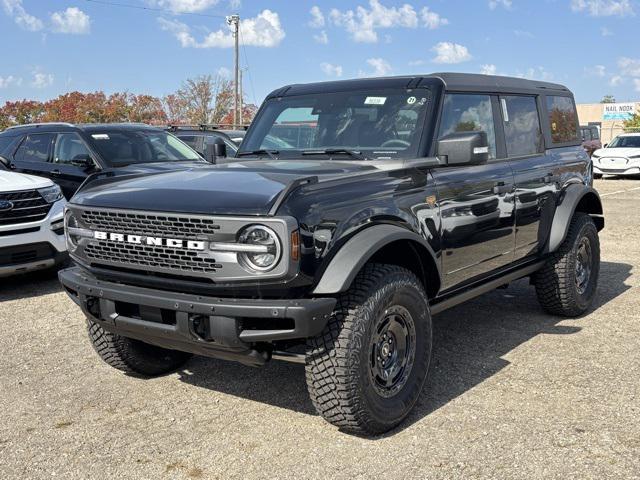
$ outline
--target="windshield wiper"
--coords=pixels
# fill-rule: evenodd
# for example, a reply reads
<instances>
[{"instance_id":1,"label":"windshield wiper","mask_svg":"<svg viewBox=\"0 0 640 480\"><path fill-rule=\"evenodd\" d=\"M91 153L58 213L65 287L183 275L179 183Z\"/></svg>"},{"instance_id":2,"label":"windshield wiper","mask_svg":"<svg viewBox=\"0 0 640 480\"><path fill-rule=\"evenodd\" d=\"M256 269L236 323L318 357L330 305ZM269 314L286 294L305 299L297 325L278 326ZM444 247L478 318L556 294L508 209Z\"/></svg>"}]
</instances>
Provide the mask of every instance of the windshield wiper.
<instances>
[{"instance_id":1,"label":"windshield wiper","mask_svg":"<svg viewBox=\"0 0 640 480\"><path fill-rule=\"evenodd\" d=\"M301 155L323 155L344 154L348 155L359 160L364 160L368 159L359 151L345 148L327 148L329 149L317 150L303 151Z\"/></svg>"},{"instance_id":2,"label":"windshield wiper","mask_svg":"<svg viewBox=\"0 0 640 480\"><path fill-rule=\"evenodd\" d=\"M255 155L259 156L262 155L266 155L270 157L272 159L276 159L276 154L277 156L280 152L277 150L257 149L259 150L246 151L238 152L236 153L236 157L240 157L244 156Z\"/></svg>"}]
</instances>

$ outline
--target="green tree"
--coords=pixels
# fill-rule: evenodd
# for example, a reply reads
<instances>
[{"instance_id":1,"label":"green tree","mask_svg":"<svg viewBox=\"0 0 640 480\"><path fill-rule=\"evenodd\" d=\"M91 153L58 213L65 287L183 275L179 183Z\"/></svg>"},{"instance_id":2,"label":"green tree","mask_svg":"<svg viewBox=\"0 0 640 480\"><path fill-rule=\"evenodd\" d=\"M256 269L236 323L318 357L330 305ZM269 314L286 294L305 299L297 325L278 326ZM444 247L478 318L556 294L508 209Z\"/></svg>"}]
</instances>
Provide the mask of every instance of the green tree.
<instances>
[{"instance_id":1,"label":"green tree","mask_svg":"<svg viewBox=\"0 0 640 480\"><path fill-rule=\"evenodd\" d=\"M640 115L639 113L635 113L630 119L624 121L623 126L625 131L630 132L640 132Z\"/></svg>"},{"instance_id":2,"label":"green tree","mask_svg":"<svg viewBox=\"0 0 640 480\"><path fill-rule=\"evenodd\" d=\"M616 100L614 96L612 95L605 95L600 102L601 103L616 103Z\"/></svg>"}]
</instances>

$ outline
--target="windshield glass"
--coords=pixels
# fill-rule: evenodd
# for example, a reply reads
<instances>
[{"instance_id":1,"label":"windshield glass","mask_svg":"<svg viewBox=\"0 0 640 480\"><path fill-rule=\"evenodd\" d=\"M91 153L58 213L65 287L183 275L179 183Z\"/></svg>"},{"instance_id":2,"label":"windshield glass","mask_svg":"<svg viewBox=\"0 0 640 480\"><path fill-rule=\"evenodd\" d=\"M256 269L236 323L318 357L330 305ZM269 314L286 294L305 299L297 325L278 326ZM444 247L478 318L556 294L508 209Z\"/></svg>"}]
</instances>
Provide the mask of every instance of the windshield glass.
<instances>
[{"instance_id":1,"label":"windshield glass","mask_svg":"<svg viewBox=\"0 0 640 480\"><path fill-rule=\"evenodd\" d=\"M174 136L161 131L145 130L124 130L102 131L89 134L96 150L111 167L118 167L135 164L158 162L169 162L202 160L200 156L192 149Z\"/></svg>"},{"instance_id":2,"label":"windshield glass","mask_svg":"<svg viewBox=\"0 0 640 480\"><path fill-rule=\"evenodd\" d=\"M319 154L325 150L334 151L329 156L334 157L340 154L334 150L348 150L358 152L368 159L410 158L417 156L427 109L431 98L429 89L412 90L393 90L357 91L315 94L286 97L268 100L242 144L239 153L263 150L279 151L279 157Z\"/></svg>"},{"instance_id":3,"label":"windshield glass","mask_svg":"<svg viewBox=\"0 0 640 480\"><path fill-rule=\"evenodd\" d=\"M608 148L640 148L640 136L617 136L608 146Z\"/></svg>"}]
</instances>

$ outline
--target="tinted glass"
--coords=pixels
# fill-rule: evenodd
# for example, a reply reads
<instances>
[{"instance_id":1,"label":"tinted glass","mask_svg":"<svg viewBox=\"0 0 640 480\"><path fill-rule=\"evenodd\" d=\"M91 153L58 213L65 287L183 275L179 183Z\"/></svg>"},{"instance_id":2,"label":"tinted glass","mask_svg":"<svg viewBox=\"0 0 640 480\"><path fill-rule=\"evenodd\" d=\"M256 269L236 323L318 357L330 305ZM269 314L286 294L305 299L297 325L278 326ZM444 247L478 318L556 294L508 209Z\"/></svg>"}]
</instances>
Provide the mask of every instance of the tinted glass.
<instances>
[{"instance_id":1,"label":"tinted glass","mask_svg":"<svg viewBox=\"0 0 640 480\"><path fill-rule=\"evenodd\" d=\"M421 139L426 111L430 102L430 90L422 89L418 91L387 90L324 93L295 96L268 100L254 123L254 127L241 144L241 152L262 149L278 150L282 157L299 155L306 150L316 151L339 148L361 151L364 156L375 159L406 158L417 155L419 144Z\"/></svg>"},{"instance_id":2,"label":"tinted glass","mask_svg":"<svg viewBox=\"0 0 640 480\"><path fill-rule=\"evenodd\" d=\"M513 157L534 154L542 151L543 144L538 111L535 97L521 96L506 96L501 98L503 114L505 137L508 157Z\"/></svg>"},{"instance_id":3,"label":"tinted glass","mask_svg":"<svg viewBox=\"0 0 640 480\"><path fill-rule=\"evenodd\" d=\"M198 139L202 137L199 136L191 135L176 135L178 138L192 148L196 148L198 143Z\"/></svg>"},{"instance_id":4,"label":"tinted glass","mask_svg":"<svg viewBox=\"0 0 640 480\"><path fill-rule=\"evenodd\" d=\"M608 148L640 148L640 136L617 136L608 146Z\"/></svg>"},{"instance_id":5,"label":"tinted glass","mask_svg":"<svg viewBox=\"0 0 640 480\"><path fill-rule=\"evenodd\" d=\"M10 149L8 147L13 144L16 139L16 137L0 137L0 155L5 155L7 154L6 150Z\"/></svg>"},{"instance_id":6,"label":"tinted glass","mask_svg":"<svg viewBox=\"0 0 640 480\"><path fill-rule=\"evenodd\" d=\"M550 124L552 141L555 143L564 143L578 140L577 135L577 131L578 119L573 101L570 97L548 96L546 101Z\"/></svg>"},{"instance_id":7,"label":"tinted glass","mask_svg":"<svg viewBox=\"0 0 640 480\"><path fill-rule=\"evenodd\" d=\"M452 133L461 132L475 132L484 131L487 135L489 147L489 158L496 158L496 150L495 129L492 105L490 96L486 95L448 94L445 96L439 136L442 137Z\"/></svg>"},{"instance_id":8,"label":"tinted glass","mask_svg":"<svg viewBox=\"0 0 640 480\"><path fill-rule=\"evenodd\" d=\"M89 151L78 134L74 133L66 133L58 135L54 149L53 163L60 163L69 164L74 161L83 159L91 156Z\"/></svg>"},{"instance_id":9,"label":"tinted glass","mask_svg":"<svg viewBox=\"0 0 640 480\"><path fill-rule=\"evenodd\" d=\"M581 129L582 140L585 141L589 141L593 138L591 138L591 133L590 129Z\"/></svg>"},{"instance_id":10,"label":"tinted glass","mask_svg":"<svg viewBox=\"0 0 640 480\"><path fill-rule=\"evenodd\" d=\"M115 130L96 132L90 135L94 146L106 162L115 167L136 164L158 162L189 161L201 160L200 156L191 148L177 138L164 132L159 132L151 130Z\"/></svg>"},{"instance_id":11,"label":"tinted glass","mask_svg":"<svg viewBox=\"0 0 640 480\"><path fill-rule=\"evenodd\" d=\"M594 127L590 129L591 131L591 136L593 140L599 140L600 138L599 131L597 127Z\"/></svg>"},{"instance_id":12,"label":"tinted glass","mask_svg":"<svg viewBox=\"0 0 640 480\"><path fill-rule=\"evenodd\" d=\"M26 137L14 155L14 159L17 161L47 162L49 157L50 147L54 138L54 134L33 134Z\"/></svg>"}]
</instances>

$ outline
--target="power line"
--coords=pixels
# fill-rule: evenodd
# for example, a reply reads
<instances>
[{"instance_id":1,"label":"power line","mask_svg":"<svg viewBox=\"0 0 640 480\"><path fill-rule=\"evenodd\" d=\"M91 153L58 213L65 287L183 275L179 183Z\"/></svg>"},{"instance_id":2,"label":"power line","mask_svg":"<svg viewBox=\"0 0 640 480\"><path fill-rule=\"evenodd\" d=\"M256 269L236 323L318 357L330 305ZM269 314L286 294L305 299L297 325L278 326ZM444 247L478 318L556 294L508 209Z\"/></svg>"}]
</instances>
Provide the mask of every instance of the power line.
<instances>
[{"instance_id":1,"label":"power line","mask_svg":"<svg viewBox=\"0 0 640 480\"><path fill-rule=\"evenodd\" d=\"M105 0L83 0L86 2L107 6L135 9L150 12L157 12L178 15L186 15L210 18L226 19L225 16L193 12L178 12L167 9L124 3L116 2Z\"/></svg>"}]
</instances>

